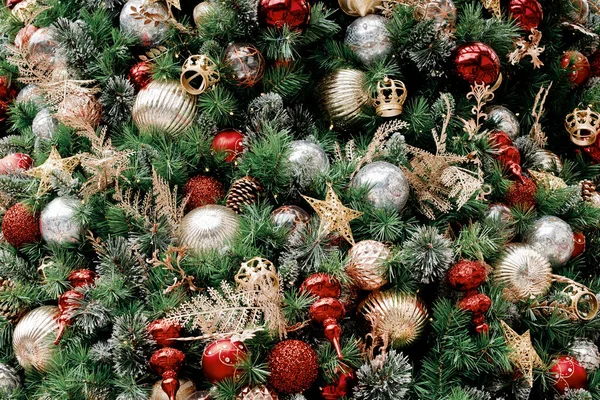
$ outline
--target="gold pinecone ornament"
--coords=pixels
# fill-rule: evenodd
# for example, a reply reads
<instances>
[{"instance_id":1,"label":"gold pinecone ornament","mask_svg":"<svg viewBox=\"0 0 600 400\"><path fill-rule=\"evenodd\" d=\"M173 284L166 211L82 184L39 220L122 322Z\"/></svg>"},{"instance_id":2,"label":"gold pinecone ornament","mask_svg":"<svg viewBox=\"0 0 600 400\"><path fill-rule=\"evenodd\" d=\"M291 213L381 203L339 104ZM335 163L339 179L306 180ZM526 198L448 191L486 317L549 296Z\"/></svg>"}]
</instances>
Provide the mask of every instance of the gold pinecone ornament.
<instances>
[{"instance_id":1,"label":"gold pinecone ornament","mask_svg":"<svg viewBox=\"0 0 600 400\"><path fill-rule=\"evenodd\" d=\"M7 302L3 302L0 297L0 315L13 324L16 324L19 320L25 313L27 311L25 308L14 305ZM4 293L12 291L15 287L15 283L11 280L0 277L0 292Z\"/></svg>"},{"instance_id":2,"label":"gold pinecone ornament","mask_svg":"<svg viewBox=\"0 0 600 400\"><path fill-rule=\"evenodd\" d=\"M249 205L257 202L259 196L262 190L262 186L260 184L255 178L248 176L236 180L232 185L227 196L226 206L239 214L242 212L244 205Z\"/></svg>"}]
</instances>

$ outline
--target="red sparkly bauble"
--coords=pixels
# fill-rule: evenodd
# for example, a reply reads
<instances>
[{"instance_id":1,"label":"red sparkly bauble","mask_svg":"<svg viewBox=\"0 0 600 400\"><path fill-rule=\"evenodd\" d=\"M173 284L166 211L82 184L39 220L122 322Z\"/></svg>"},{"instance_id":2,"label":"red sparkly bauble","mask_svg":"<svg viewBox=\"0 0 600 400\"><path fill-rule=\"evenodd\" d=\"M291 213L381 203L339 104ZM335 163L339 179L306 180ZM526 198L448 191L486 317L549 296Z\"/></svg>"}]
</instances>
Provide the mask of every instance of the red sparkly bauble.
<instances>
[{"instance_id":1,"label":"red sparkly bauble","mask_svg":"<svg viewBox=\"0 0 600 400\"><path fill-rule=\"evenodd\" d=\"M587 385L587 377L585 369L576 359L570 356L561 356L554 360L553 366L548 370L555 381L554 386L560 393L564 393L566 389L585 389Z\"/></svg>"},{"instance_id":2,"label":"red sparkly bauble","mask_svg":"<svg viewBox=\"0 0 600 400\"><path fill-rule=\"evenodd\" d=\"M40 241L41 237L39 215L34 213L22 203L18 203L9 208L4 217L2 223L2 232L5 239L8 243L17 248L19 248L23 245L29 243L35 243Z\"/></svg>"},{"instance_id":3,"label":"red sparkly bauble","mask_svg":"<svg viewBox=\"0 0 600 400\"><path fill-rule=\"evenodd\" d=\"M298 340L286 340L277 344L270 352L268 358L268 362L270 370L269 383L273 387L279 392L285 394L301 393L311 387L318 377L319 367L318 358L316 352L305 342Z\"/></svg>"},{"instance_id":4,"label":"red sparkly bauble","mask_svg":"<svg viewBox=\"0 0 600 400\"><path fill-rule=\"evenodd\" d=\"M597 51L593 54L592 54L589 60L590 64L590 76L593 77L600 77L600 51Z\"/></svg>"},{"instance_id":5,"label":"red sparkly bauble","mask_svg":"<svg viewBox=\"0 0 600 400\"><path fill-rule=\"evenodd\" d=\"M169 347L163 347L152 354L149 364L153 371L159 375L163 376L165 372L172 371L177 372L182 366L185 360L185 354L181 351L177 349Z\"/></svg>"},{"instance_id":6,"label":"red sparkly bauble","mask_svg":"<svg viewBox=\"0 0 600 400\"><path fill-rule=\"evenodd\" d=\"M75 288L92 285L96 279L97 275L94 271L87 269L78 269L80 270L75 270L70 273L67 279L71 284L72 287Z\"/></svg>"},{"instance_id":7,"label":"red sparkly bauble","mask_svg":"<svg viewBox=\"0 0 600 400\"><path fill-rule=\"evenodd\" d=\"M131 67L128 75L128 79L133 83L137 90L140 90L146 87L152 80L152 70L151 66L148 62L144 61L140 61Z\"/></svg>"},{"instance_id":8,"label":"red sparkly bauble","mask_svg":"<svg viewBox=\"0 0 600 400\"><path fill-rule=\"evenodd\" d=\"M569 71L569 81L576 86L581 85L586 82L590 74L591 67L587 57L577 51L566 51L561 58L561 67Z\"/></svg>"},{"instance_id":9,"label":"red sparkly bauble","mask_svg":"<svg viewBox=\"0 0 600 400\"><path fill-rule=\"evenodd\" d=\"M581 254L585 251L586 242L586 238L582 232L574 232L574 249L572 253L571 258L575 258Z\"/></svg>"},{"instance_id":10,"label":"red sparkly bauble","mask_svg":"<svg viewBox=\"0 0 600 400\"><path fill-rule=\"evenodd\" d=\"M243 144L244 136L241 132L235 129L226 129L217 133L212 142L211 149L216 152L225 152L228 154L224 161L228 162L233 162L244 150Z\"/></svg>"},{"instance_id":11,"label":"red sparkly bauble","mask_svg":"<svg viewBox=\"0 0 600 400\"><path fill-rule=\"evenodd\" d=\"M225 192L223 184L213 177L200 175L191 178L185 185L184 190L185 195L189 196L187 204L187 208L191 210L208 204L214 204L225 196Z\"/></svg>"},{"instance_id":12,"label":"red sparkly bauble","mask_svg":"<svg viewBox=\"0 0 600 400\"><path fill-rule=\"evenodd\" d=\"M305 279L300 288L300 292L307 292L316 297L321 298L326 297L339 298L341 294L341 283L334 277L325 273L315 273Z\"/></svg>"},{"instance_id":13,"label":"red sparkly bauble","mask_svg":"<svg viewBox=\"0 0 600 400\"><path fill-rule=\"evenodd\" d=\"M490 309L491 305L491 299L486 295L482 293L472 292L461 299L458 303L458 305L462 310L469 311L476 315L482 315Z\"/></svg>"},{"instance_id":14,"label":"red sparkly bauble","mask_svg":"<svg viewBox=\"0 0 600 400\"><path fill-rule=\"evenodd\" d=\"M18 93L17 89L14 87L6 76L0 76L0 123L4 122L8 116L8 110L9 106L14 99Z\"/></svg>"},{"instance_id":15,"label":"red sparkly bauble","mask_svg":"<svg viewBox=\"0 0 600 400\"><path fill-rule=\"evenodd\" d=\"M19 30L15 38L14 43L18 49L23 48L27 48L31 37L38 29L38 28L33 25L29 24Z\"/></svg>"},{"instance_id":16,"label":"red sparkly bauble","mask_svg":"<svg viewBox=\"0 0 600 400\"><path fill-rule=\"evenodd\" d=\"M0 160L0 175L5 175L9 174L22 172L27 170L33 166L33 159L29 155L21 153L13 153L7 155Z\"/></svg>"},{"instance_id":17,"label":"red sparkly bauble","mask_svg":"<svg viewBox=\"0 0 600 400\"><path fill-rule=\"evenodd\" d=\"M247 353L247 347L241 342L228 339L222 339L209 344L205 349L202 358L202 366L205 376L212 384L235 376L238 371L237 364L245 358Z\"/></svg>"},{"instance_id":18,"label":"red sparkly bauble","mask_svg":"<svg viewBox=\"0 0 600 400\"><path fill-rule=\"evenodd\" d=\"M148 333L152 336L159 346L168 347L172 346L176 343L175 339L180 337L182 328L180 324L176 322L163 319L158 319L149 324L147 328Z\"/></svg>"},{"instance_id":19,"label":"red sparkly bauble","mask_svg":"<svg viewBox=\"0 0 600 400\"><path fill-rule=\"evenodd\" d=\"M310 18L310 5L307 0L261 0L259 6L258 13L261 23L267 27L280 28L286 25L293 30L303 30L307 25Z\"/></svg>"},{"instance_id":20,"label":"red sparkly bauble","mask_svg":"<svg viewBox=\"0 0 600 400\"><path fill-rule=\"evenodd\" d=\"M58 300L59 315L57 319L59 325L59 329L54 345L58 344L66 328L71 322L73 314L80 306L80 301L83 299L84 295L80 292L76 290L69 290L61 295Z\"/></svg>"},{"instance_id":21,"label":"red sparkly bauble","mask_svg":"<svg viewBox=\"0 0 600 400\"><path fill-rule=\"evenodd\" d=\"M538 28L543 18L543 12L540 3L536 0L510 0L509 7L510 13L520 27L527 31Z\"/></svg>"},{"instance_id":22,"label":"red sparkly bauble","mask_svg":"<svg viewBox=\"0 0 600 400\"><path fill-rule=\"evenodd\" d=\"M490 85L494 84L498 79L500 72L500 59L494 50L489 46L480 42L472 42L463 44L456 49L454 55L454 63L458 76L472 85L475 83Z\"/></svg>"},{"instance_id":23,"label":"red sparkly bauble","mask_svg":"<svg viewBox=\"0 0 600 400\"><path fill-rule=\"evenodd\" d=\"M457 291L466 292L473 290L481 285L485 282L487 275L487 270L484 264L478 261L462 260L449 269L447 276L450 286Z\"/></svg>"},{"instance_id":24,"label":"red sparkly bauble","mask_svg":"<svg viewBox=\"0 0 600 400\"><path fill-rule=\"evenodd\" d=\"M535 196L537 188L534 182L529 177L523 177L522 181L516 180L511 183L505 195L505 201L508 206L515 206L519 205L525 208L533 208L536 204Z\"/></svg>"}]
</instances>

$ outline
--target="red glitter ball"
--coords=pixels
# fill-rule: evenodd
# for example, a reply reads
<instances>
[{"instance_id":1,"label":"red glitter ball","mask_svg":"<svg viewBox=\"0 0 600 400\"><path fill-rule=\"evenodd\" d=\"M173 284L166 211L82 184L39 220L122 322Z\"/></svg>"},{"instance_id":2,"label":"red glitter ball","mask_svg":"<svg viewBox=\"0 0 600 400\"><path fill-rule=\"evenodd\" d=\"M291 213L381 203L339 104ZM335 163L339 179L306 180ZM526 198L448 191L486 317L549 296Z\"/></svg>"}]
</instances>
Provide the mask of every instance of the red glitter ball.
<instances>
[{"instance_id":1,"label":"red glitter ball","mask_svg":"<svg viewBox=\"0 0 600 400\"><path fill-rule=\"evenodd\" d=\"M244 136L241 132L235 129L226 129L217 133L211 145L211 150L218 152L225 152L228 154L224 161L228 162L233 162L244 150L243 144Z\"/></svg>"},{"instance_id":2,"label":"red glitter ball","mask_svg":"<svg viewBox=\"0 0 600 400\"><path fill-rule=\"evenodd\" d=\"M8 116L8 109L10 104L18 94L17 90L14 86L10 84L9 79L5 76L0 76L0 123L4 122Z\"/></svg>"},{"instance_id":3,"label":"red glitter ball","mask_svg":"<svg viewBox=\"0 0 600 400\"><path fill-rule=\"evenodd\" d=\"M281 28L287 24L291 30L301 30L307 26L310 18L310 5L307 0L261 0L258 13L261 23L268 27Z\"/></svg>"},{"instance_id":4,"label":"red glitter ball","mask_svg":"<svg viewBox=\"0 0 600 400\"><path fill-rule=\"evenodd\" d=\"M570 356L561 356L555 360L553 365L549 371L554 381L554 386L560 393L564 393L566 389L585 389L587 384L587 376L584 367L574 358Z\"/></svg>"},{"instance_id":5,"label":"red glitter ball","mask_svg":"<svg viewBox=\"0 0 600 400\"><path fill-rule=\"evenodd\" d=\"M473 292L464 297L458 302L458 306L463 310L473 312L473 314L480 316L487 312L491 306L491 300L486 294Z\"/></svg>"},{"instance_id":6,"label":"red glitter ball","mask_svg":"<svg viewBox=\"0 0 600 400\"><path fill-rule=\"evenodd\" d=\"M576 86L581 85L586 82L590 74L590 64L586 56L577 51L568 51L563 54L561 60L561 64L562 68L569 71L569 81Z\"/></svg>"},{"instance_id":7,"label":"red glitter ball","mask_svg":"<svg viewBox=\"0 0 600 400\"><path fill-rule=\"evenodd\" d=\"M140 90L147 86L152 80L152 70L151 66L148 62L144 61L140 61L131 67L128 75L128 79L133 83L137 90Z\"/></svg>"},{"instance_id":8,"label":"red glitter ball","mask_svg":"<svg viewBox=\"0 0 600 400\"><path fill-rule=\"evenodd\" d=\"M454 57L454 62L458 76L472 85L476 82L482 84L491 85L497 81L500 73L500 59L494 50L489 46L480 42L473 42L461 45L455 50Z\"/></svg>"},{"instance_id":9,"label":"red glitter ball","mask_svg":"<svg viewBox=\"0 0 600 400\"><path fill-rule=\"evenodd\" d=\"M478 287L485 282L487 275L487 269L480 261L461 260L448 271L448 281L453 289L463 292L471 291Z\"/></svg>"},{"instance_id":10,"label":"red glitter ball","mask_svg":"<svg viewBox=\"0 0 600 400\"><path fill-rule=\"evenodd\" d=\"M176 322L170 321L163 319L158 319L149 324L147 328L148 333L151 335L158 345L165 347L170 347L175 343L174 338L179 338L181 334L182 327Z\"/></svg>"},{"instance_id":11,"label":"red glitter ball","mask_svg":"<svg viewBox=\"0 0 600 400\"><path fill-rule=\"evenodd\" d=\"M511 0L509 4L509 9L512 16L516 20L518 25L527 31L538 28L543 18L543 13L541 5L537 0Z\"/></svg>"},{"instance_id":12,"label":"red glitter ball","mask_svg":"<svg viewBox=\"0 0 600 400\"><path fill-rule=\"evenodd\" d=\"M513 206L520 205L526 208L533 208L536 204L535 196L537 188L534 182L530 178L522 177L523 181L513 181L509 187L505 195L505 201L508 206Z\"/></svg>"},{"instance_id":13,"label":"red glitter ball","mask_svg":"<svg viewBox=\"0 0 600 400\"><path fill-rule=\"evenodd\" d=\"M209 204L215 204L217 201L225 196L224 185L213 177L200 175L192 178L187 182L184 188L184 193L189 196L187 207L189 210Z\"/></svg>"},{"instance_id":14,"label":"red glitter ball","mask_svg":"<svg viewBox=\"0 0 600 400\"><path fill-rule=\"evenodd\" d=\"M32 213L31 210L21 203L17 203L7 211L2 222L2 232L6 241L16 248L18 248L27 243L32 243L39 242L41 238L39 223L39 215Z\"/></svg>"},{"instance_id":15,"label":"red glitter ball","mask_svg":"<svg viewBox=\"0 0 600 400\"><path fill-rule=\"evenodd\" d=\"M306 343L299 340L285 340L273 347L268 357L268 362L270 370L269 383L273 387L279 392L285 394L299 393L304 391L311 387L318 377L319 367L317 353Z\"/></svg>"}]
</instances>

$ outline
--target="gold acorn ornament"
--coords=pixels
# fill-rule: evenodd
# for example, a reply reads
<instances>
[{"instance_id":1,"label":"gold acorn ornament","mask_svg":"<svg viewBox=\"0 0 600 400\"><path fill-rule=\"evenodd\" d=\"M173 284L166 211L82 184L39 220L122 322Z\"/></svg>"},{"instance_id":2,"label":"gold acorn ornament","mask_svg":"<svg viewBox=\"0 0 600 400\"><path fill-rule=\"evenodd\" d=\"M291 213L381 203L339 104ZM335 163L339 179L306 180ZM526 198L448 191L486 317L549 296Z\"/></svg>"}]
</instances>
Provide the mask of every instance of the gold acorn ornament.
<instances>
[{"instance_id":1,"label":"gold acorn ornament","mask_svg":"<svg viewBox=\"0 0 600 400\"><path fill-rule=\"evenodd\" d=\"M380 242L372 240L365 240L357 243L351 248L348 254L349 259L345 267L346 273L361 290L373 290L378 289L387 283L385 267L385 262L390 256L390 249L384 244Z\"/></svg>"},{"instance_id":2,"label":"gold acorn ornament","mask_svg":"<svg viewBox=\"0 0 600 400\"><path fill-rule=\"evenodd\" d=\"M349 125L356 121L360 115L362 108L371 102L370 96L366 88L366 76L364 72L354 69L340 69L325 77L320 86L320 90L324 109L332 122L344 126Z\"/></svg>"},{"instance_id":3,"label":"gold acorn ornament","mask_svg":"<svg viewBox=\"0 0 600 400\"><path fill-rule=\"evenodd\" d=\"M407 91L405 85L402 81L391 79L387 76L381 81L377 83L377 95L373 100L377 115L388 118L397 116L401 114L403 110L403 106L407 97Z\"/></svg>"},{"instance_id":4,"label":"gold acorn ornament","mask_svg":"<svg viewBox=\"0 0 600 400\"><path fill-rule=\"evenodd\" d=\"M587 109L583 110L576 108L572 113L567 115L565 119L565 128L570 135L571 141L578 146L588 146L595 143L600 127L600 114L593 111L588 107Z\"/></svg>"},{"instance_id":5,"label":"gold acorn ornament","mask_svg":"<svg viewBox=\"0 0 600 400\"><path fill-rule=\"evenodd\" d=\"M375 12L378 7L382 4L382 0L338 0L339 6L342 11L346 14L352 16L358 16L363 17L367 15Z\"/></svg>"},{"instance_id":6,"label":"gold acorn ornament","mask_svg":"<svg viewBox=\"0 0 600 400\"><path fill-rule=\"evenodd\" d=\"M184 62L180 78L180 82L183 88L189 93L193 95L198 95L203 93L220 81L220 75L215 62L205 55L192 55Z\"/></svg>"}]
</instances>

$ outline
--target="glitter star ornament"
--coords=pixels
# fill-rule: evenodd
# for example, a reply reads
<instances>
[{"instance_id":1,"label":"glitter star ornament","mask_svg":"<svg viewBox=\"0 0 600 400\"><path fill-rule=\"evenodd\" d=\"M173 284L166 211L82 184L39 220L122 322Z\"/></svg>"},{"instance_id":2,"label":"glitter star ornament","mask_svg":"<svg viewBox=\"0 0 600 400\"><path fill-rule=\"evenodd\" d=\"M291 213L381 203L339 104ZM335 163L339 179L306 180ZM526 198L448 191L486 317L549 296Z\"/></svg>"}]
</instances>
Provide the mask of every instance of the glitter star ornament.
<instances>
[{"instance_id":1,"label":"glitter star ornament","mask_svg":"<svg viewBox=\"0 0 600 400\"><path fill-rule=\"evenodd\" d=\"M531 343L530 330L519 336L508 324L501 320L501 325L507 345L510 349L509 358L516 368L521 372L530 388L533 384L533 367L542 367L542 361Z\"/></svg>"},{"instance_id":2,"label":"glitter star ornament","mask_svg":"<svg viewBox=\"0 0 600 400\"><path fill-rule=\"evenodd\" d=\"M70 176L71 174L78 165L80 161L79 156L75 156L66 158L62 158L55 146L53 146L48 159L41 165L25 172L26 175L40 179L40 184L37 192L38 196L45 194L53 188L51 181L54 174L59 174L65 176Z\"/></svg>"},{"instance_id":3,"label":"glitter star ornament","mask_svg":"<svg viewBox=\"0 0 600 400\"><path fill-rule=\"evenodd\" d=\"M336 231L353 245L355 244L349 222L359 217L364 213L345 207L341 202L330 184L328 182L328 189L325 200L319 200L305 196L302 196L311 206L319 216L320 220L320 230L323 232L329 232Z\"/></svg>"}]
</instances>

